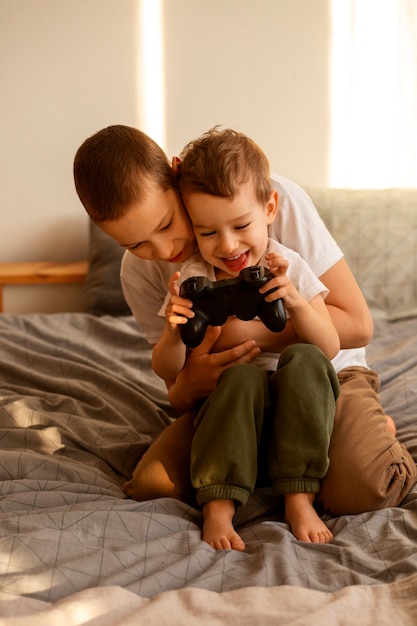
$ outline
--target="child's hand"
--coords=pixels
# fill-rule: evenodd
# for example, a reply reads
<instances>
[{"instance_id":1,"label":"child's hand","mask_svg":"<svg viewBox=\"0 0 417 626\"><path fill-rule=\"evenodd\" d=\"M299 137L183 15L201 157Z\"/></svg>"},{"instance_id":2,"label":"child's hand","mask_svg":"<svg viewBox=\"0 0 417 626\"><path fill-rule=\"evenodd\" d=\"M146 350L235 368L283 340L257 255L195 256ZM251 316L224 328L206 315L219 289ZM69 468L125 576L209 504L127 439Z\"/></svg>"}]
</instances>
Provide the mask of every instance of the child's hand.
<instances>
[{"instance_id":1,"label":"child's hand","mask_svg":"<svg viewBox=\"0 0 417 626\"><path fill-rule=\"evenodd\" d=\"M276 290L266 296L265 300L269 302L282 298L287 309L289 310L299 304L301 297L293 284L288 277L287 272L289 264L287 260L276 252L270 252L265 257L269 269L274 276L272 279L260 288L260 293L265 293L274 288Z\"/></svg>"},{"instance_id":2,"label":"child's hand","mask_svg":"<svg viewBox=\"0 0 417 626\"><path fill-rule=\"evenodd\" d=\"M176 332L178 324L183 324L187 323L188 319L194 317L194 313L192 310L192 302L189 300L179 296L179 290L178 281L180 277L180 272L176 271L171 277L168 283L168 289L171 295L171 297L167 305L165 313L168 329Z\"/></svg>"},{"instance_id":3,"label":"child's hand","mask_svg":"<svg viewBox=\"0 0 417 626\"><path fill-rule=\"evenodd\" d=\"M285 277L288 269L289 264L287 260L276 252L269 252L265 257L268 263L268 267L272 274L276 277Z\"/></svg>"},{"instance_id":4,"label":"child's hand","mask_svg":"<svg viewBox=\"0 0 417 626\"><path fill-rule=\"evenodd\" d=\"M274 277L259 289L260 293L266 293L275 287L275 290L265 298L267 301L271 302L279 298L284 298L285 288L290 282L287 276L288 262L284 257L275 252L270 252L265 257L268 264L268 268L274 276Z\"/></svg>"}]
</instances>

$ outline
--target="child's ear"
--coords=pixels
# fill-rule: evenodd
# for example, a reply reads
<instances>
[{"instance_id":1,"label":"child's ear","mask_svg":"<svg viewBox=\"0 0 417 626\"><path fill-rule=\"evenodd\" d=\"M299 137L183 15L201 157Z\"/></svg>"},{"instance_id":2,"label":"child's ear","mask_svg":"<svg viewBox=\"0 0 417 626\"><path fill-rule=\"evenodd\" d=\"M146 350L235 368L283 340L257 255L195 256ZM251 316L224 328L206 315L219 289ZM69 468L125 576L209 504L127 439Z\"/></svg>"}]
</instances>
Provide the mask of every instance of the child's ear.
<instances>
[{"instance_id":1,"label":"child's ear","mask_svg":"<svg viewBox=\"0 0 417 626\"><path fill-rule=\"evenodd\" d=\"M267 223L270 224L274 221L278 211L278 194L277 190L272 190L269 198L265 207L266 214L267 218Z\"/></svg>"},{"instance_id":2,"label":"child's ear","mask_svg":"<svg viewBox=\"0 0 417 626\"><path fill-rule=\"evenodd\" d=\"M178 174L181 164L181 160L178 156L174 156L172 159L172 168L175 174Z\"/></svg>"}]
</instances>

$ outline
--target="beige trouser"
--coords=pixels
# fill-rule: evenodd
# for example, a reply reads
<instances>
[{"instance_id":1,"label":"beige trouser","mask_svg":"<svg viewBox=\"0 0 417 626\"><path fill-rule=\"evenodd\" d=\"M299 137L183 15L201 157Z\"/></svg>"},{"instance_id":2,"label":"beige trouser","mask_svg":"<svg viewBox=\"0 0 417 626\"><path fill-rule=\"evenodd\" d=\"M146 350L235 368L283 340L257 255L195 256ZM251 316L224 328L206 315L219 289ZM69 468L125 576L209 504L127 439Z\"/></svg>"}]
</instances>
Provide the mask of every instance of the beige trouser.
<instances>
[{"instance_id":1,"label":"beige trouser","mask_svg":"<svg viewBox=\"0 0 417 626\"><path fill-rule=\"evenodd\" d=\"M360 367L350 367L338 373L341 389L336 406L336 413L329 451L330 464L316 501L324 511L332 515L353 514L399 505L417 479L416 465L408 451L388 430L384 412L381 406L378 395L379 380L376 372ZM140 501L162 497L172 497L194 504L195 496L190 479L190 453L194 432L195 412L189 412L179 418L159 436L137 464L131 480L124 484L127 496Z\"/></svg>"}]
</instances>

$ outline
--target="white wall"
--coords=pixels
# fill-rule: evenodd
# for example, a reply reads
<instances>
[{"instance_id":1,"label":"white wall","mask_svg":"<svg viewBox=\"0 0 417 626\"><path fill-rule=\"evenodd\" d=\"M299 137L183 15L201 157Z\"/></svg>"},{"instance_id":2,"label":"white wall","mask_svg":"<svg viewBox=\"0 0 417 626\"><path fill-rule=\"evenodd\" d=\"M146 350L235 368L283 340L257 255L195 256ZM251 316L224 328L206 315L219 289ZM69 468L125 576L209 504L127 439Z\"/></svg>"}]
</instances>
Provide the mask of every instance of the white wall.
<instances>
[{"instance_id":1,"label":"white wall","mask_svg":"<svg viewBox=\"0 0 417 626\"><path fill-rule=\"evenodd\" d=\"M136 125L146 131L140 96L142 63L140 30L141 0L0 0L0 207L0 261L47 260L78 260L85 256L87 248L87 218L73 189L72 162L76 149L85 138L106 125L117 123ZM218 123L242 130L259 142L270 158L272 169L301 183L325 184L328 166L328 80L329 0L161 0L164 32L166 134L162 144L170 156L178 152L187 141ZM79 307L81 288L75 287L10 287L5 289L5 309L11 312L65 310Z\"/></svg>"},{"instance_id":2,"label":"white wall","mask_svg":"<svg viewBox=\"0 0 417 626\"><path fill-rule=\"evenodd\" d=\"M217 124L225 125L246 133L258 142L269 157L273 171L305 184L325 184L327 180L329 135L329 76L330 0L165 0L166 89L167 111L167 144L169 153L176 153L188 141Z\"/></svg>"},{"instance_id":3,"label":"white wall","mask_svg":"<svg viewBox=\"0 0 417 626\"><path fill-rule=\"evenodd\" d=\"M87 217L75 194L72 176L72 164L75 151L85 138L104 126L115 123L140 124L140 112L136 101L137 85L137 2L132 0L0 0L0 71L1 87L0 110L1 133L0 144L0 261L53 260L59 261L85 258L87 243ZM37 309L50 310L76 308L79 302L81 289L75 286L49 287L9 287L4 290L5 310L18 312Z\"/></svg>"}]
</instances>

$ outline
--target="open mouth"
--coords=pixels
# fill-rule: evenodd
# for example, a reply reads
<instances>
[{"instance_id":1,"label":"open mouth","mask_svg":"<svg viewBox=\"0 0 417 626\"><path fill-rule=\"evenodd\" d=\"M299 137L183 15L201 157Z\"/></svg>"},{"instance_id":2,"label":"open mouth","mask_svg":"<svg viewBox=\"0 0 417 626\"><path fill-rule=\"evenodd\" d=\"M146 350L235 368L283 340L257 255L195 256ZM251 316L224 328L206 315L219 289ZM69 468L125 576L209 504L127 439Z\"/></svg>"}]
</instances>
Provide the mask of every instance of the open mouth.
<instances>
[{"instance_id":1,"label":"open mouth","mask_svg":"<svg viewBox=\"0 0 417 626\"><path fill-rule=\"evenodd\" d=\"M232 257L226 258L226 257L222 259L224 264L230 272L239 272L246 267L250 253L246 252Z\"/></svg>"}]
</instances>

